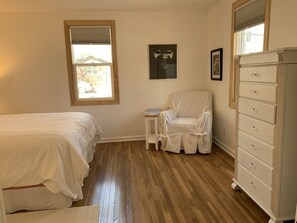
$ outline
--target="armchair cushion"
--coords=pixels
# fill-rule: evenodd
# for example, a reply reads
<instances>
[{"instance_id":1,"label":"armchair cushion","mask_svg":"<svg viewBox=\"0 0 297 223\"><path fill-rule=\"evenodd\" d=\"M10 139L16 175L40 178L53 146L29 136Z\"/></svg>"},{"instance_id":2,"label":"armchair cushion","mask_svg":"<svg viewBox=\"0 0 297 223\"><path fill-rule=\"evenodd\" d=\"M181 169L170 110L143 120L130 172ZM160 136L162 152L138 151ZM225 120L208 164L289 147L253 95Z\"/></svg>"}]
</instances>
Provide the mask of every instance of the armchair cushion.
<instances>
[{"instance_id":1,"label":"armchair cushion","mask_svg":"<svg viewBox=\"0 0 297 223\"><path fill-rule=\"evenodd\" d=\"M168 122L167 133L178 133L176 132L184 133L193 132L191 133L200 132L199 125L199 119L197 118L177 118Z\"/></svg>"}]
</instances>

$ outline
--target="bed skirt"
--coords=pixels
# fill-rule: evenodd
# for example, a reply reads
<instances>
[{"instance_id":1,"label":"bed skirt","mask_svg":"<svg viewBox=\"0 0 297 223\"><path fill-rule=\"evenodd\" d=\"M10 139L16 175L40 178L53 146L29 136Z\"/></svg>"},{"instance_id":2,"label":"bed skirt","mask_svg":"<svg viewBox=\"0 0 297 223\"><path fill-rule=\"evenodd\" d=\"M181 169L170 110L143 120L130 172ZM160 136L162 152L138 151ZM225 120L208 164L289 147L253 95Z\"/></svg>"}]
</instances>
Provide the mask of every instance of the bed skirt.
<instances>
[{"instance_id":1,"label":"bed skirt","mask_svg":"<svg viewBox=\"0 0 297 223\"><path fill-rule=\"evenodd\" d=\"M35 210L42 210L55 209L66 208L70 207L72 203L72 199L68 197L61 193L52 193L45 187L41 185L37 186L21 188L3 189L3 197L5 206L5 210L7 214L22 210L26 210L30 211Z\"/></svg>"}]
</instances>

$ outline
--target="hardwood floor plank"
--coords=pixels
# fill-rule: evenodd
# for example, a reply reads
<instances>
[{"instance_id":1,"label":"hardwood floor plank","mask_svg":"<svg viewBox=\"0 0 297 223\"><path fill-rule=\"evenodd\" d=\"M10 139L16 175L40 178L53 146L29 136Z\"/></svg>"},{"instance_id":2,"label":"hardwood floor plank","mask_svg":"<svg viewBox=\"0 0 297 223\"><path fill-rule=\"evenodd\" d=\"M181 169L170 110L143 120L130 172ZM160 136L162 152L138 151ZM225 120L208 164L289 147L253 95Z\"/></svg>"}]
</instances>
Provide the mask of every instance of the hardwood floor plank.
<instances>
[{"instance_id":1,"label":"hardwood floor plank","mask_svg":"<svg viewBox=\"0 0 297 223\"><path fill-rule=\"evenodd\" d=\"M234 175L234 159L214 145L212 153L207 155L197 154L193 155L177 154L160 151L155 151L152 147L146 151L144 141L131 142L104 143L97 146L94 160L90 163L91 170L84 183L83 192L84 196L83 200L74 202L72 206L79 206L99 204L100 208L100 223L166 223L225 222L266 223L269 219L268 215L259 207L242 191L234 191L231 187L232 179Z\"/></svg>"}]
</instances>

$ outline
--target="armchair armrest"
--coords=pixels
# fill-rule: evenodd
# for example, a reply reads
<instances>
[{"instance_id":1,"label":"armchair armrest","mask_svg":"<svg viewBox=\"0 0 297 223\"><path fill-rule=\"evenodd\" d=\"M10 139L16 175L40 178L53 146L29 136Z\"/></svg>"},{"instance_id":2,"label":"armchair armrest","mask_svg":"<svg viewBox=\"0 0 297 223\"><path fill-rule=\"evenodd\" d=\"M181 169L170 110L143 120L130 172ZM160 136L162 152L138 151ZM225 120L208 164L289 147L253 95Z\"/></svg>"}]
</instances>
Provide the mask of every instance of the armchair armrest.
<instances>
[{"instance_id":1,"label":"armchair armrest","mask_svg":"<svg viewBox=\"0 0 297 223\"><path fill-rule=\"evenodd\" d=\"M166 127L168 122L176 118L177 116L177 114L175 110L173 109L167 109L169 110L162 111L159 116L159 131L162 135L163 134L166 132Z\"/></svg>"},{"instance_id":2,"label":"armchair armrest","mask_svg":"<svg viewBox=\"0 0 297 223\"><path fill-rule=\"evenodd\" d=\"M204 112L200 114L199 119L199 124L201 132L205 132L209 133L211 131L212 127L212 111L210 110L206 111L204 111Z\"/></svg>"},{"instance_id":3,"label":"armchair armrest","mask_svg":"<svg viewBox=\"0 0 297 223\"><path fill-rule=\"evenodd\" d=\"M176 118L177 116L177 112L173 109L170 109L163 111L160 113L161 114L159 115L164 117L166 121L170 121Z\"/></svg>"}]
</instances>

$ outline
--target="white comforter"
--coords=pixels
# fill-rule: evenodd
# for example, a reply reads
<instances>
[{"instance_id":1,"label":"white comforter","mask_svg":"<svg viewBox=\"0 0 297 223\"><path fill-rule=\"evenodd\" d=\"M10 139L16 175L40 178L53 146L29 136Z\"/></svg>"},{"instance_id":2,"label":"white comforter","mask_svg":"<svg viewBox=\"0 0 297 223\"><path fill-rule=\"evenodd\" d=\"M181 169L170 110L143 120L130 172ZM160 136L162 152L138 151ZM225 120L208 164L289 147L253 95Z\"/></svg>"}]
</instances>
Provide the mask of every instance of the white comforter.
<instances>
[{"instance_id":1,"label":"white comforter","mask_svg":"<svg viewBox=\"0 0 297 223\"><path fill-rule=\"evenodd\" d=\"M74 200L82 199L82 190L83 180L88 174L89 168L88 163L93 157L94 147L98 142L101 131L101 129L94 117L86 113L74 112L68 112L66 113L45 113L29 114L7 115L0 115L0 180L3 188L19 187L43 184L53 193L57 193L61 192Z\"/></svg>"}]
</instances>

